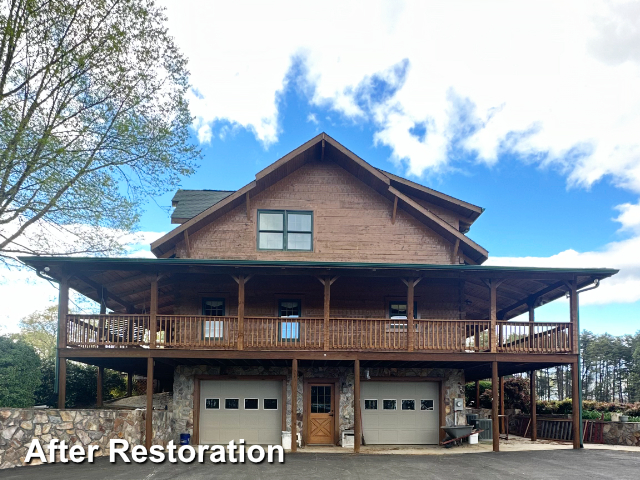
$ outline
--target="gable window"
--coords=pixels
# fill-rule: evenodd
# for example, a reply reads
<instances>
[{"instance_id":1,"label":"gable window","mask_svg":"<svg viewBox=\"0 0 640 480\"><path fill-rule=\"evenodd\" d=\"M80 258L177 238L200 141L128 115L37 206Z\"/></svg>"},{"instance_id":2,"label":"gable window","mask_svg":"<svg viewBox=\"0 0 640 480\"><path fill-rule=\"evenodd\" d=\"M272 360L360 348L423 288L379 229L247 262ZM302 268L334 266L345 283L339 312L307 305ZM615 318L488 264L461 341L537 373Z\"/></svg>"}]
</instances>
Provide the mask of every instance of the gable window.
<instances>
[{"instance_id":1,"label":"gable window","mask_svg":"<svg viewBox=\"0 0 640 480\"><path fill-rule=\"evenodd\" d=\"M204 298L202 302L202 314L206 316L225 316L225 298ZM203 322L203 338L210 339L223 339L224 325L223 320L207 320Z\"/></svg>"},{"instance_id":2,"label":"gable window","mask_svg":"<svg viewBox=\"0 0 640 480\"><path fill-rule=\"evenodd\" d=\"M266 210L258 210L258 237L257 241L258 249L267 250L313 251L312 236L313 230L312 231L313 216L311 211Z\"/></svg>"},{"instance_id":3,"label":"gable window","mask_svg":"<svg viewBox=\"0 0 640 480\"><path fill-rule=\"evenodd\" d=\"M301 300L280 300L278 308L279 310L279 315L283 320L280 321L280 336L281 340L298 340L300 337L300 325L299 321L293 320L284 320L287 319L293 319L301 317Z\"/></svg>"}]
</instances>

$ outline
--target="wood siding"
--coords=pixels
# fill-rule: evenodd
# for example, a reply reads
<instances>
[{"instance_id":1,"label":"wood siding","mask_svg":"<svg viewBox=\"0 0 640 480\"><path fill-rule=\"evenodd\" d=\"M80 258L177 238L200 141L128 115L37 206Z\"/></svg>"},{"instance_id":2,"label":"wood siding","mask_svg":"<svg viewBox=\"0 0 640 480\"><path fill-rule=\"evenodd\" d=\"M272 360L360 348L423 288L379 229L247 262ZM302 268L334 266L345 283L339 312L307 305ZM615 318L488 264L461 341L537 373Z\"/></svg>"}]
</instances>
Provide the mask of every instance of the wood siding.
<instances>
[{"instance_id":1,"label":"wood siding","mask_svg":"<svg viewBox=\"0 0 640 480\"><path fill-rule=\"evenodd\" d=\"M454 245L437 234L399 207L395 224L390 223L394 204L331 161L316 161L305 165L251 199L248 219L246 204L238 207L197 232L189 236L190 258L269 260L297 260L450 264ZM256 247L257 230L256 219L258 209L278 209L309 210L314 212L314 252L300 252L258 251ZM433 206L434 212L440 215L453 225L458 223L457 217ZM176 248L177 257L187 257L187 249L183 240Z\"/></svg>"}]
</instances>

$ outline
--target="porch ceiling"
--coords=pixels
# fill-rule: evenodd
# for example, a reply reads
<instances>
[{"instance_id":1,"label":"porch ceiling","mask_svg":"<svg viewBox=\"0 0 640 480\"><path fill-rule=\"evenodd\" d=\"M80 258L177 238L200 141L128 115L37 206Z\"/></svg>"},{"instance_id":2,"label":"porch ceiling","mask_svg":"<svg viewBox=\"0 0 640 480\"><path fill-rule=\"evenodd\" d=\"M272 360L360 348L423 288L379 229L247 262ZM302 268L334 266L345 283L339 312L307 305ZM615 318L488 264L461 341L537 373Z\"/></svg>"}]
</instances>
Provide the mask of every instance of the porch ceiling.
<instances>
[{"instance_id":1,"label":"porch ceiling","mask_svg":"<svg viewBox=\"0 0 640 480\"><path fill-rule=\"evenodd\" d=\"M116 312L136 312L149 311L150 284L155 275L160 275L158 309L159 313L169 314L173 312L174 286L188 278L203 278L219 275L263 275L367 277L392 278L423 278L433 282L442 279L463 281L466 318L482 320L489 317L490 302L489 289L483 281L489 279L502 279L497 294L498 319L508 320L528 310L528 302L536 300L538 306L564 296L567 290L565 282L577 278L578 289L615 274L619 270L609 269L580 269L504 267L469 265L380 264L376 263L272 261L174 259L89 258L71 257L20 257L24 263L52 278L58 280L66 275L71 275L70 286L85 296L99 302L104 298L108 308Z\"/></svg>"}]
</instances>

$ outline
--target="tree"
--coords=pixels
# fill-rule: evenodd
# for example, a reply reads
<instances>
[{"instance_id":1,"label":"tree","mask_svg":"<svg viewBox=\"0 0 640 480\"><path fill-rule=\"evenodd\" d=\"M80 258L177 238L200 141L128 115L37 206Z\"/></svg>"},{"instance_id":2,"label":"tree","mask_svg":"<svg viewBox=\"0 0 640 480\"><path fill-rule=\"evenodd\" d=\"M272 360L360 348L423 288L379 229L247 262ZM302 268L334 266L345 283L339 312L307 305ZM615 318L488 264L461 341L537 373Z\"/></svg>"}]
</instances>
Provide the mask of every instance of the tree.
<instances>
[{"instance_id":1,"label":"tree","mask_svg":"<svg viewBox=\"0 0 640 480\"><path fill-rule=\"evenodd\" d=\"M19 323L20 333L13 337L23 339L27 344L32 346L42 359L55 357L58 311L57 307L54 305L48 307L44 310L35 312L22 319Z\"/></svg>"},{"instance_id":2,"label":"tree","mask_svg":"<svg viewBox=\"0 0 640 480\"><path fill-rule=\"evenodd\" d=\"M136 227L142 203L149 198L174 188L182 176L191 174L200 153L189 141L190 115L186 98L188 83L186 60L178 50L167 30L165 12L150 0L6 0L0 7L0 259L6 260L16 254L114 253L122 249L123 234Z\"/></svg>"},{"instance_id":3,"label":"tree","mask_svg":"<svg viewBox=\"0 0 640 480\"><path fill-rule=\"evenodd\" d=\"M0 407L23 408L34 406L35 392L41 382L41 361L34 349L23 341L15 340L5 336L0 336Z\"/></svg>"}]
</instances>

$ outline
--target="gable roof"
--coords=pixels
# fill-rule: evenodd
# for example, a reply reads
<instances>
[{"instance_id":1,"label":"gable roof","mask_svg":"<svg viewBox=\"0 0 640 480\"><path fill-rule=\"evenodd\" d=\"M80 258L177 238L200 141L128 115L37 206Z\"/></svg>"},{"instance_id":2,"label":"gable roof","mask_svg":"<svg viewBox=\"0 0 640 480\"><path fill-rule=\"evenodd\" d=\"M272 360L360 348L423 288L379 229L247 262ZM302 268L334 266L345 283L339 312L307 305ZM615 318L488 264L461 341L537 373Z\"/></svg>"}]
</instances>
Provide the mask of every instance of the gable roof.
<instances>
[{"instance_id":1,"label":"gable roof","mask_svg":"<svg viewBox=\"0 0 640 480\"><path fill-rule=\"evenodd\" d=\"M403 208L441 236L453 243L459 242L460 251L471 261L480 264L488 258L488 252L438 216L409 197L402 190L410 189L412 194L418 197L428 197L429 201L464 213L472 221L483 212L481 208L461 201L375 168L325 133L321 133L256 174L255 180L227 196L165 235L151 244L151 251L158 257L168 254L184 238L185 232L190 235L199 230L217 218L246 202L251 198L312 160L328 160L334 162L392 202L397 198L399 207Z\"/></svg>"},{"instance_id":2,"label":"gable roof","mask_svg":"<svg viewBox=\"0 0 640 480\"><path fill-rule=\"evenodd\" d=\"M189 220L233 193L235 191L211 190L183 190L181 189L177 191L172 199L172 207L176 207L171 216L171 223L182 224Z\"/></svg>"}]
</instances>

